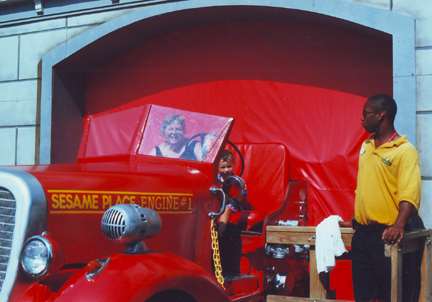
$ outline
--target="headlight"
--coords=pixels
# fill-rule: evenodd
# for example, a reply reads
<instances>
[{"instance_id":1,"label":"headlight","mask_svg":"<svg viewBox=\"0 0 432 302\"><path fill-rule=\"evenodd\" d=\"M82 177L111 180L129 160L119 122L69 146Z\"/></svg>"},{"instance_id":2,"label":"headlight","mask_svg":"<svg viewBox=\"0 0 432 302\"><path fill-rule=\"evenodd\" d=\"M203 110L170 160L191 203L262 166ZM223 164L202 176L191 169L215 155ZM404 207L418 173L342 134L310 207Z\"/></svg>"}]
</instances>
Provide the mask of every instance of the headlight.
<instances>
[{"instance_id":1,"label":"headlight","mask_svg":"<svg viewBox=\"0 0 432 302\"><path fill-rule=\"evenodd\" d=\"M28 239L23 248L21 256L21 264L25 273L31 277L35 278L42 277L47 277L58 271L64 265L64 253L53 238L48 235L48 233L45 233L40 236L35 236Z\"/></svg>"},{"instance_id":2,"label":"headlight","mask_svg":"<svg viewBox=\"0 0 432 302\"><path fill-rule=\"evenodd\" d=\"M42 275L46 272L52 261L53 254L51 245L48 240L41 236L36 236L29 239L24 246L21 257L21 263L24 270L29 276L33 277L37 277Z\"/></svg>"}]
</instances>

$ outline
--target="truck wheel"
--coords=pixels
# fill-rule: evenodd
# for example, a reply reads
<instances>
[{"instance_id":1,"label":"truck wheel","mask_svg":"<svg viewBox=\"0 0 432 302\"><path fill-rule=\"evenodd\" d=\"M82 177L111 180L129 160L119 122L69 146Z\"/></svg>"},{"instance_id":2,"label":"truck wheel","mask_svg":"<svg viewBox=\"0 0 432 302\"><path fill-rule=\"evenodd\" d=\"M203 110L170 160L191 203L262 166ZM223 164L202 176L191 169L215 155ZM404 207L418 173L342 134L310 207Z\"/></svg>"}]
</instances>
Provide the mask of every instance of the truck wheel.
<instances>
[{"instance_id":1,"label":"truck wheel","mask_svg":"<svg viewBox=\"0 0 432 302\"><path fill-rule=\"evenodd\" d=\"M157 294L145 301L148 302L197 302L193 297L186 293L179 290L169 290Z\"/></svg>"}]
</instances>

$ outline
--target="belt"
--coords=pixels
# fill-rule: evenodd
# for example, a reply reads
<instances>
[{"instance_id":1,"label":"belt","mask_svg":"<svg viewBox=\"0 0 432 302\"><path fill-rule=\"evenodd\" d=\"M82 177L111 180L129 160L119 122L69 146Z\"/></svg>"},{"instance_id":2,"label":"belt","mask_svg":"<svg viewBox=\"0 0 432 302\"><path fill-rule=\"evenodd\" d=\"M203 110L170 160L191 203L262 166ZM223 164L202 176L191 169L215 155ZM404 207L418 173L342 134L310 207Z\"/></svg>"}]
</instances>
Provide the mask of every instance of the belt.
<instances>
[{"instance_id":1,"label":"belt","mask_svg":"<svg viewBox=\"0 0 432 302\"><path fill-rule=\"evenodd\" d=\"M354 218L352 222L353 228L353 229L358 230L364 232L370 233L375 232L382 231L390 226L382 224L375 224L365 225L358 223Z\"/></svg>"}]
</instances>

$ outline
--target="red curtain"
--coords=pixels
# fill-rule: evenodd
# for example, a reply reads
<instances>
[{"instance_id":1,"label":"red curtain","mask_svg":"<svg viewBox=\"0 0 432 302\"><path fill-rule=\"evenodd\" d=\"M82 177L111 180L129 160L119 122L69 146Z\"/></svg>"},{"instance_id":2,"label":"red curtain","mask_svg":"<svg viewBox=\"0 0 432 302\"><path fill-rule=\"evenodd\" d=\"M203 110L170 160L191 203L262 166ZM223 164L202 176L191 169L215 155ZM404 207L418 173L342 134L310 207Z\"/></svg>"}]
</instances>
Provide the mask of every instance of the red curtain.
<instances>
[{"instance_id":1,"label":"red curtain","mask_svg":"<svg viewBox=\"0 0 432 302\"><path fill-rule=\"evenodd\" d=\"M362 108L367 97L379 93L392 93L392 57L391 42L359 32L327 25L278 20L241 20L206 24L170 32L142 43L89 72L86 79L86 114L94 114L126 104L133 106L144 104L153 104L235 118L235 124L229 140L234 142L255 143L278 142L287 146L293 159L291 178L309 180L309 225L316 225L329 215L336 214L346 219L352 215L356 182L358 153L362 142L367 136L360 124ZM262 163L262 171L255 171L265 178L271 171L266 170L266 158L258 158Z\"/></svg>"}]
</instances>

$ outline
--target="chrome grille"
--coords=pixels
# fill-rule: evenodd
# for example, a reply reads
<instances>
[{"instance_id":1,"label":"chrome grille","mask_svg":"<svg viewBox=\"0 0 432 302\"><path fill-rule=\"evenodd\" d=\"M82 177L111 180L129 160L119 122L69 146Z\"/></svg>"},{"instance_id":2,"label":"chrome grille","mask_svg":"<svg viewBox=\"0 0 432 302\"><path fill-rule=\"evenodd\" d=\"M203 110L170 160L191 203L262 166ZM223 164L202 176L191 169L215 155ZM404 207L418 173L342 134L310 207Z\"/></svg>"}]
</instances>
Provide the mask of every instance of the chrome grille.
<instances>
[{"instance_id":1,"label":"chrome grille","mask_svg":"<svg viewBox=\"0 0 432 302\"><path fill-rule=\"evenodd\" d=\"M10 256L11 252L12 244L13 234L15 223L16 205L16 201L14 197L11 192L4 188L0 187L0 291L6 276L6 271Z\"/></svg>"}]
</instances>

